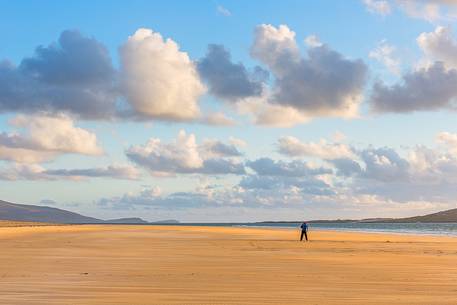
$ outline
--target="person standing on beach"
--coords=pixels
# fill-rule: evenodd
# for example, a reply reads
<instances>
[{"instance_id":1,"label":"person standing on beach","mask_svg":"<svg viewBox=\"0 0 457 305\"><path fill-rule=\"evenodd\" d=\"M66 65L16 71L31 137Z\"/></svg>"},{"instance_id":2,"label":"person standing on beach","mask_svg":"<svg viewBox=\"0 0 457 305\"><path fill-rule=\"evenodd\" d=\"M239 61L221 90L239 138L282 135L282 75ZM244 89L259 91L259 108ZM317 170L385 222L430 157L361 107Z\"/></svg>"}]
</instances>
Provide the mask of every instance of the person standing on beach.
<instances>
[{"instance_id":1,"label":"person standing on beach","mask_svg":"<svg viewBox=\"0 0 457 305\"><path fill-rule=\"evenodd\" d=\"M305 236L305 240L308 241L307 230L308 232L308 224L307 226L306 222L303 222L300 227L301 229L301 233L300 240L301 242L303 240L303 236Z\"/></svg>"}]
</instances>

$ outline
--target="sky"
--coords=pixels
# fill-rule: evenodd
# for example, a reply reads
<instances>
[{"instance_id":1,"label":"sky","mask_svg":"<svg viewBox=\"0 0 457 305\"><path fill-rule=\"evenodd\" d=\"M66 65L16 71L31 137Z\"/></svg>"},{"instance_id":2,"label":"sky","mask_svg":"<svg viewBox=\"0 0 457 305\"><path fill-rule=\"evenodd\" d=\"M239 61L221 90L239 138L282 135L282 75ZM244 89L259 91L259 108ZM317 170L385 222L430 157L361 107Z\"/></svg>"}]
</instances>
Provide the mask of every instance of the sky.
<instances>
[{"instance_id":1,"label":"sky","mask_svg":"<svg viewBox=\"0 0 457 305\"><path fill-rule=\"evenodd\" d=\"M0 189L0 199L12 202L57 207L100 218L139 217L150 221L174 219L184 222L258 221L413 216L457 207L457 127L456 122L457 90L457 4L450 0L187 1L0 1Z\"/></svg>"}]
</instances>

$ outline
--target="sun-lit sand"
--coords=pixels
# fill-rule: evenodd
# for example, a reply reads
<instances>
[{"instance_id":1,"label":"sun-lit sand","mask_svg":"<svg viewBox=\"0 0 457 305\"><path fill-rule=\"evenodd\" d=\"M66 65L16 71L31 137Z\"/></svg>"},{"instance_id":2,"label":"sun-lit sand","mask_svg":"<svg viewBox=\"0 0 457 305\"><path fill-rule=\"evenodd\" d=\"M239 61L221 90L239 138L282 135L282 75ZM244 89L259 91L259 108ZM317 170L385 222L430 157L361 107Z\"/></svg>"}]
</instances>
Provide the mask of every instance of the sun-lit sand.
<instances>
[{"instance_id":1,"label":"sun-lit sand","mask_svg":"<svg viewBox=\"0 0 457 305\"><path fill-rule=\"evenodd\" d=\"M55 224L40 222L32 222L16 221L4 220L0 220L0 228L5 227L24 227L43 226L52 226L61 225L59 224Z\"/></svg>"},{"instance_id":2,"label":"sun-lit sand","mask_svg":"<svg viewBox=\"0 0 457 305\"><path fill-rule=\"evenodd\" d=\"M457 238L445 237L431 237L311 231L311 243L297 242L298 231L274 229L208 227L92 225L91 225L77 226L11 227L0 228L0 304L256 304L457 304Z\"/></svg>"}]
</instances>

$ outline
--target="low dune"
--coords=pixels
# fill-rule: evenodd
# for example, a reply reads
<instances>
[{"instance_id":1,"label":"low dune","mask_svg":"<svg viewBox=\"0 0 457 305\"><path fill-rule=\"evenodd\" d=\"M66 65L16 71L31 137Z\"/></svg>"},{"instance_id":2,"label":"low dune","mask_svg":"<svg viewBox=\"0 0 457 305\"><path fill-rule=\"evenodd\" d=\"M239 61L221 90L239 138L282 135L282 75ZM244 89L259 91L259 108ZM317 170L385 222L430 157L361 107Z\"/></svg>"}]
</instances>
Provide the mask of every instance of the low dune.
<instances>
[{"instance_id":1,"label":"low dune","mask_svg":"<svg viewBox=\"0 0 457 305\"><path fill-rule=\"evenodd\" d=\"M350 233L322 231L310 232L311 242L297 242L298 232L293 230L219 227L86 225L70 226L16 227L0 228L0 304L255 304L457 304L457 238L443 237Z\"/></svg>"}]
</instances>

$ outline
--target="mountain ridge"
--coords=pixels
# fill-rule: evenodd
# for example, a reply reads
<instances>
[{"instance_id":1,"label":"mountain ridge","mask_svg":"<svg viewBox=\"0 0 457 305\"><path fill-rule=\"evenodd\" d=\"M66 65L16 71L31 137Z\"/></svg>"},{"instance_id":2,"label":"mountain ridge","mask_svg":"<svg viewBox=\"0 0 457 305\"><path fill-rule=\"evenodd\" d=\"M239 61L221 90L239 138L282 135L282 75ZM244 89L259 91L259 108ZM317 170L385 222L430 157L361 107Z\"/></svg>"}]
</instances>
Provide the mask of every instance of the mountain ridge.
<instances>
[{"instance_id":1,"label":"mountain ridge","mask_svg":"<svg viewBox=\"0 0 457 305\"><path fill-rule=\"evenodd\" d=\"M457 208L456 208L418 216L399 218L376 218L354 219L333 219L307 220L307 222L312 223L348 223L352 222L367 223L417 223L415 222L424 223L452 223L457 222ZM300 223L303 221L299 220L297 221L263 221L257 223Z\"/></svg>"},{"instance_id":2,"label":"mountain ridge","mask_svg":"<svg viewBox=\"0 0 457 305\"><path fill-rule=\"evenodd\" d=\"M147 224L148 222L140 218L125 218L105 220L82 215L77 213L53 207L22 204L18 204L0 200L0 220L38 222L51 223L74 224L99 224L108 223L117 224Z\"/></svg>"}]
</instances>

